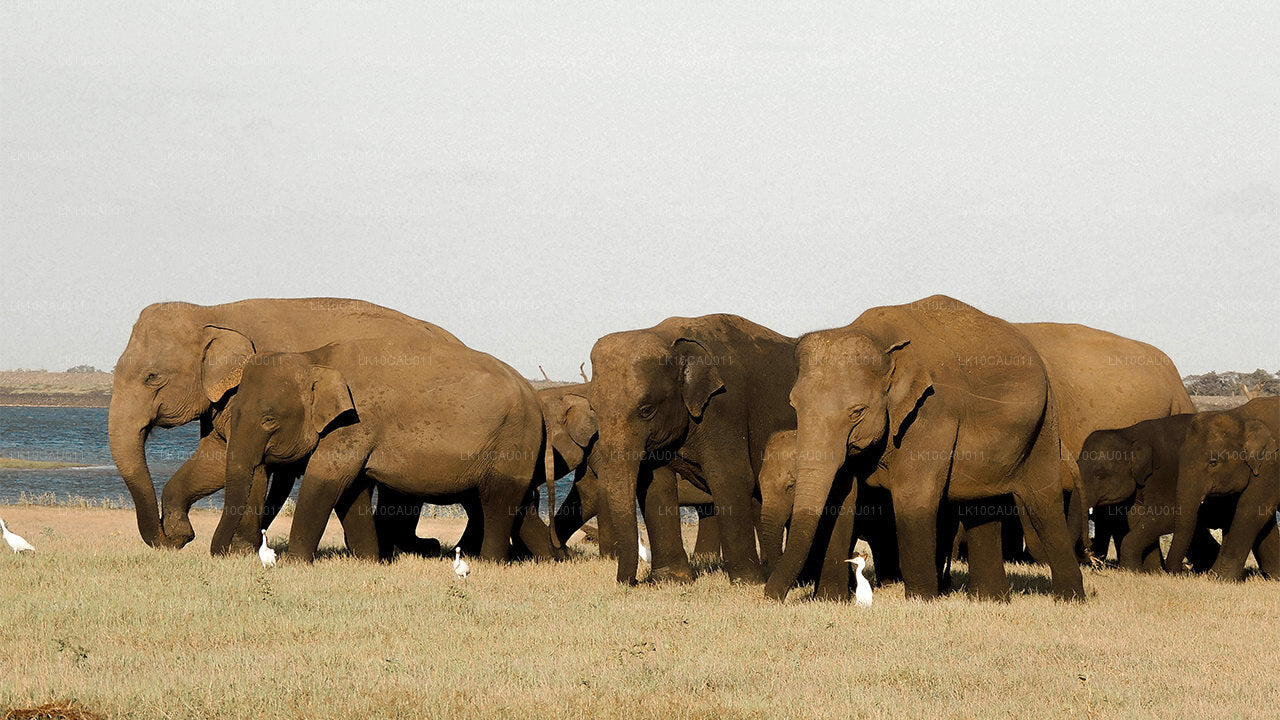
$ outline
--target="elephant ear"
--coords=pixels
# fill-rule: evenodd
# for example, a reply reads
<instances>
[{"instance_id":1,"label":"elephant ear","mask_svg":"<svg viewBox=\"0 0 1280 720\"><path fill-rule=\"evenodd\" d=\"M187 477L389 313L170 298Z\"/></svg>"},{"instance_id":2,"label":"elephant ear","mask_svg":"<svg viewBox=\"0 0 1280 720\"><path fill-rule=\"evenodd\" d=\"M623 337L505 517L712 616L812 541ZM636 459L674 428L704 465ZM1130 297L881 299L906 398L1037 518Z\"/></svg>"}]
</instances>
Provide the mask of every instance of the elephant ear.
<instances>
[{"instance_id":1,"label":"elephant ear","mask_svg":"<svg viewBox=\"0 0 1280 720\"><path fill-rule=\"evenodd\" d=\"M255 347L248 337L234 330L213 326L205 326L206 333L202 359L202 383L205 394L210 402L217 402L240 384L243 368L255 351Z\"/></svg>"},{"instance_id":2,"label":"elephant ear","mask_svg":"<svg viewBox=\"0 0 1280 720\"><path fill-rule=\"evenodd\" d=\"M342 374L333 368L316 366L311 369L312 390L311 401L311 415L312 429L317 433L321 433L335 420L343 414L354 409L354 405L349 388Z\"/></svg>"},{"instance_id":3,"label":"elephant ear","mask_svg":"<svg viewBox=\"0 0 1280 720\"><path fill-rule=\"evenodd\" d=\"M904 340L890 346L884 352L891 362L887 392L889 423L889 436L895 440L899 437L903 427L932 388L932 374L911 356L911 352L905 349L910 345L910 340Z\"/></svg>"},{"instance_id":4,"label":"elephant ear","mask_svg":"<svg viewBox=\"0 0 1280 720\"><path fill-rule=\"evenodd\" d=\"M569 436L579 448L586 448L598 431L598 422L587 398L581 395L567 393L564 397L565 407L563 419L564 426Z\"/></svg>"},{"instance_id":5,"label":"elephant ear","mask_svg":"<svg viewBox=\"0 0 1280 720\"><path fill-rule=\"evenodd\" d=\"M1246 462L1255 477L1259 475L1264 464L1269 460L1275 460L1277 451L1277 439L1266 424L1260 420L1250 419L1245 423L1245 452Z\"/></svg>"},{"instance_id":6,"label":"elephant ear","mask_svg":"<svg viewBox=\"0 0 1280 720\"><path fill-rule=\"evenodd\" d=\"M679 338L672 343L672 350L680 369L680 389L682 398L692 418L700 420L711 396L723 389L724 385L716 366L716 360L703 344L691 338Z\"/></svg>"},{"instance_id":7,"label":"elephant ear","mask_svg":"<svg viewBox=\"0 0 1280 720\"><path fill-rule=\"evenodd\" d=\"M1144 487L1148 479L1152 474L1155 467L1152 447L1147 443L1130 442L1129 454L1131 474L1136 484L1140 487Z\"/></svg>"}]
</instances>

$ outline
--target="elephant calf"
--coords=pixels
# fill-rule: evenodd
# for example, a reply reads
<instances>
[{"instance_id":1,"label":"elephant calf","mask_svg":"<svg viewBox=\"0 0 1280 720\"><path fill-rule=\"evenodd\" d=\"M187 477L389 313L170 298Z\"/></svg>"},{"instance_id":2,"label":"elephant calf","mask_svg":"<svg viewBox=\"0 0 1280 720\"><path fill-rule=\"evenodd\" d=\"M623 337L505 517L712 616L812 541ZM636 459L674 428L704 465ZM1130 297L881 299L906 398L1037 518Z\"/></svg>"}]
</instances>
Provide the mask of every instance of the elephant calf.
<instances>
[{"instance_id":1,"label":"elephant calf","mask_svg":"<svg viewBox=\"0 0 1280 720\"><path fill-rule=\"evenodd\" d=\"M469 502L478 494L484 526L481 556L491 560L508 560L513 532L536 555L551 556L549 533L536 512L536 484L543 480L543 421L535 390L516 371L493 357L458 344L426 343L413 340L373 339L336 343L304 353L264 353L253 356L244 368L240 388L232 401L227 460L227 489L224 515L215 534L215 545L228 543L248 505L251 480L260 465L308 458L290 536L290 555L311 561L331 511L337 509L346 527L365 514L355 501L372 481L399 493L447 502ZM374 534L371 515L368 527L358 530Z\"/></svg>"},{"instance_id":2,"label":"elephant calf","mask_svg":"<svg viewBox=\"0 0 1280 720\"><path fill-rule=\"evenodd\" d=\"M1092 510L1095 517L1117 521L1110 523L1118 528L1117 551L1121 567L1130 570L1160 571L1162 563L1159 542L1161 536L1174 532L1175 494L1178 472L1178 454L1194 414L1180 414L1141 422L1119 429L1094 431L1086 439L1079 457L1081 501L1072 505L1072 524L1083 525L1083 513ZM1211 524L1210 513L1206 512L1198 529L1192 555L1193 565L1206 567L1216 559L1219 545L1208 532L1208 527L1221 526L1220 522ZM1106 547L1094 549L1104 555Z\"/></svg>"}]
</instances>

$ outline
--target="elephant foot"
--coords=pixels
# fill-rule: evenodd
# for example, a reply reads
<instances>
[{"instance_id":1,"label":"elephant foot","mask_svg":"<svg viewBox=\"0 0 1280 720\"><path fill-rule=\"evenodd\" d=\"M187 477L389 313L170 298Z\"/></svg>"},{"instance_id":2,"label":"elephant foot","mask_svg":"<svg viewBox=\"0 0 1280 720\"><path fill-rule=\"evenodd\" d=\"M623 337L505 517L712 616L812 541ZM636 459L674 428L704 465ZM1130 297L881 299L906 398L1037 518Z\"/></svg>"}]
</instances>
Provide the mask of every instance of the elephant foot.
<instances>
[{"instance_id":1,"label":"elephant foot","mask_svg":"<svg viewBox=\"0 0 1280 720\"><path fill-rule=\"evenodd\" d=\"M758 564L743 570L736 570L729 569L728 574L731 582L735 584L758 585L763 585L765 582L764 572Z\"/></svg>"},{"instance_id":2,"label":"elephant foot","mask_svg":"<svg viewBox=\"0 0 1280 720\"><path fill-rule=\"evenodd\" d=\"M694 582L693 570L689 567L671 567L669 568L652 568L649 577L650 582L657 583L671 583L686 584Z\"/></svg>"},{"instance_id":3,"label":"elephant foot","mask_svg":"<svg viewBox=\"0 0 1280 720\"><path fill-rule=\"evenodd\" d=\"M195 534L187 516L167 516L162 519L162 532L166 546L178 549L183 547L194 539Z\"/></svg>"}]
</instances>

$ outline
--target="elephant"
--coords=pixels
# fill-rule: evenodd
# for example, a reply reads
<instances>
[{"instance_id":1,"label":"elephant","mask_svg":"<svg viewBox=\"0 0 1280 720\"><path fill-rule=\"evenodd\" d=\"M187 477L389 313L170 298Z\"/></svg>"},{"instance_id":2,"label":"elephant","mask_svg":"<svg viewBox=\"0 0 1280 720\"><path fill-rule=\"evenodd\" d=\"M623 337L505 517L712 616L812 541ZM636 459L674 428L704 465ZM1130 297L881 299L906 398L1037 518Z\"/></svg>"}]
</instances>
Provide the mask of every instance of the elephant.
<instances>
[{"instance_id":1,"label":"elephant","mask_svg":"<svg viewBox=\"0 0 1280 720\"><path fill-rule=\"evenodd\" d=\"M252 299L220 305L204 306L180 302L157 303L144 308L134 326L128 344L116 364L108 418L109 445L114 460L134 502L140 536L152 547L182 547L195 537L187 515L192 503L225 487L225 406L239 383L243 361L256 352L309 350L343 338L379 335L412 337L443 344L461 344L452 334L435 325L369 302L337 298L303 298L299 299ZM145 455L145 443L153 427L173 428L197 419L201 420L201 439L195 452L166 483L159 507ZM276 466L289 482L274 483L265 520L269 521L301 469L295 466ZM246 525L240 529L239 542L247 548L257 548L259 527Z\"/></svg>"},{"instance_id":2,"label":"elephant","mask_svg":"<svg viewBox=\"0 0 1280 720\"><path fill-rule=\"evenodd\" d=\"M1061 453L1063 494L1069 511L1068 532L1080 558L1086 556L1082 543L1088 540L1088 513L1073 494L1080 477L1077 459L1089 434L1097 430L1121 428L1146 420L1195 411L1175 365L1162 351L1148 344L1078 324L1042 323L1013 323L1030 342L1043 361L1057 403ZM1127 527L1124 515L1106 515L1094 518L1095 539L1093 553L1105 558L1109 540L1116 539L1117 552ZM1018 535L1006 533L1006 548L1021 545ZM1016 529L1021 525L1010 522L1009 526Z\"/></svg>"},{"instance_id":3,"label":"elephant","mask_svg":"<svg viewBox=\"0 0 1280 720\"><path fill-rule=\"evenodd\" d=\"M1280 533L1275 517L1280 498L1280 462L1278 448L1280 437L1280 396L1258 397L1235 409L1201 413L1192 417L1179 453L1173 540L1165 560L1166 571L1179 572L1193 539L1202 502L1209 497L1236 497L1233 516L1223 538L1221 549L1209 572L1223 580L1236 581L1242 579L1246 558L1252 550L1261 569L1275 576Z\"/></svg>"},{"instance_id":4,"label":"elephant","mask_svg":"<svg viewBox=\"0 0 1280 720\"><path fill-rule=\"evenodd\" d=\"M257 353L244 366L239 390L230 403L225 510L214 537L215 549L225 549L243 514L256 512L249 498L255 471L265 463L307 461L290 534L290 557L310 562L332 510L346 517L367 515L353 498L372 482L415 497L458 503L478 496L484 524L481 558L507 561L514 536L540 557L552 557L550 533L537 514L536 486L545 480L545 443L542 414L534 388L513 369L491 356L455 343L442 343L423 338L378 338L341 341L303 353Z\"/></svg>"},{"instance_id":5,"label":"elephant","mask_svg":"<svg viewBox=\"0 0 1280 720\"><path fill-rule=\"evenodd\" d=\"M1078 458L1080 475L1076 489L1079 507L1094 511L1095 524L1118 517L1128 530L1116 547L1120 567L1133 571L1160 572L1163 567L1159 543L1161 536L1173 532L1179 452L1194 414L1178 414L1167 417L1143 421L1124 428L1094 431L1086 439ZM1215 560L1219 550L1217 542L1208 531L1209 527L1222 527L1222 522L1211 522L1209 512L1202 512L1192 553L1193 565L1207 567Z\"/></svg>"},{"instance_id":6,"label":"elephant","mask_svg":"<svg viewBox=\"0 0 1280 720\"><path fill-rule=\"evenodd\" d=\"M605 503L616 529L617 581L634 584L638 560L636 501L639 495L652 547L652 579L690 581L693 575L680 534L675 472L712 496L719 528L725 568L732 582L758 583L764 581L755 545L753 496L766 442L774 432L795 428L795 413L787 403L787 393L795 379L794 340L735 315L718 314L692 318L671 317L650 328L612 333L599 339L591 350L592 373L589 402L598 419L598 438L590 459L604 491ZM665 467L674 472L654 472Z\"/></svg>"},{"instance_id":7,"label":"elephant","mask_svg":"<svg viewBox=\"0 0 1280 720\"><path fill-rule=\"evenodd\" d=\"M561 477L570 472L574 472L574 483L565 500L555 511L554 526L557 540L562 544L588 521L599 514L599 543L602 557L615 557L613 526L599 501L599 480L589 465L589 454L597 435L597 422L588 400L589 382L540 389L538 393L544 416L548 441L554 449L557 462L553 477ZM693 507L699 515L698 527L694 555L718 555L720 551L719 535L710 495L697 488L682 477L677 477L677 496L680 507Z\"/></svg>"},{"instance_id":8,"label":"elephant","mask_svg":"<svg viewBox=\"0 0 1280 720\"><path fill-rule=\"evenodd\" d=\"M851 483L843 498L832 494L833 483L845 463L856 460L855 476L889 492L894 511L902 573L907 597L937 598L951 539L942 508L950 504L969 535L971 593L985 598L1007 598L1010 588L1003 566L996 501L1010 494L1023 517L1029 545L1041 548L1050 568L1054 594L1063 599L1084 599L1082 573L1071 548L1061 501L1061 473L1057 409L1043 360L1027 338L1009 323L940 294L908 304L871 308L845 327L805 334L795 346L797 377L789 396L797 418L796 500L786 549L764 588L767 596L781 602L793 587L810 552L819 523L830 501L846 512L856 503L858 483ZM833 535L831 542L837 548L849 546L850 535ZM852 532L851 522L836 530Z\"/></svg>"},{"instance_id":9,"label":"elephant","mask_svg":"<svg viewBox=\"0 0 1280 720\"><path fill-rule=\"evenodd\" d=\"M809 565L799 579L815 579L818 584L814 594L821 599L848 600L851 575L846 560L854 548L831 544L829 540L837 522L852 521L856 536L870 544L877 584L901 580L892 504L883 489L868 486L863 483L858 490L853 516L848 519L841 513L820 523L819 534L824 537L814 543L815 548L825 548L822 553L811 552ZM783 551L783 535L792 516L796 476L796 430L776 432L767 443L759 478L762 508L759 532L762 557L767 575L777 566ZM839 485L855 481L847 464L839 472L834 484Z\"/></svg>"}]
</instances>

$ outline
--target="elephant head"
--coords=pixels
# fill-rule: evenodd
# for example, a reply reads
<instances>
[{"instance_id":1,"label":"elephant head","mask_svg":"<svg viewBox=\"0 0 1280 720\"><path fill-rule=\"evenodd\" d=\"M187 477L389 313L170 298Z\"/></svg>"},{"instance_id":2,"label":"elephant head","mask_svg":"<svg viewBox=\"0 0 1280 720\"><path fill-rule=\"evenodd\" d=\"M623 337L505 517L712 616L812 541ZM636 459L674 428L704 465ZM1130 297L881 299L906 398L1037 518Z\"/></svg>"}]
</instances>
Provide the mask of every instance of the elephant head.
<instances>
[{"instance_id":1,"label":"elephant head","mask_svg":"<svg viewBox=\"0 0 1280 720\"><path fill-rule=\"evenodd\" d=\"M1175 572L1182 570L1182 563L1189 550L1197 519L1199 506L1207 496L1239 494L1255 481L1274 483L1277 464L1277 435L1273 425L1240 412L1222 411L1196 415L1191 420L1179 454L1179 468L1176 491L1175 534L1166 559L1166 571ZM1262 403L1261 399L1249 403Z\"/></svg>"},{"instance_id":2,"label":"elephant head","mask_svg":"<svg viewBox=\"0 0 1280 720\"><path fill-rule=\"evenodd\" d=\"M795 474L795 498L786 550L766 585L766 594L780 600L794 584L808 556L837 473L850 458L877 453L887 444L895 442L932 386L932 375L913 359L909 339L885 342L856 330L847 328L813 333L802 337L796 348L798 374L789 399L797 414Z\"/></svg>"},{"instance_id":3,"label":"elephant head","mask_svg":"<svg viewBox=\"0 0 1280 720\"><path fill-rule=\"evenodd\" d=\"M638 561L636 503L639 478L643 466L667 463L674 457L665 451L684 437L693 423L699 422L712 396L725 388L710 352L697 339L681 337L671 341L649 330L607 335L596 342L591 354L593 370L589 399L598 421L599 440L590 460L601 482L609 512L617 532L618 582L634 582Z\"/></svg>"},{"instance_id":4,"label":"elephant head","mask_svg":"<svg viewBox=\"0 0 1280 720\"><path fill-rule=\"evenodd\" d=\"M587 382L578 384L546 388L538 392L539 400L543 413L548 442L570 470L578 469L585 462L587 450L597 435L597 420L589 401L590 386Z\"/></svg>"},{"instance_id":5,"label":"elephant head","mask_svg":"<svg viewBox=\"0 0 1280 720\"><path fill-rule=\"evenodd\" d=\"M1077 460L1079 471L1079 484L1069 511L1068 527L1082 538L1088 538L1089 511L1101 507L1118 505L1133 501L1140 488L1145 486L1155 467L1154 451L1150 444L1136 439L1132 440L1115 431L1104 430L1094 432L1089 435Z\"/></svg>"},{"instance_id":6,"label":"elephant head","mask_svg":"<svg viewBox=\"0 0 1280 720\"><path fill-rule=\"evenodd\" d=\"M338 370L312 363L306 355L294 353L264 353L253 356L245 366L240 389L230 405L226 467L227 484L222 518L214 535L213 548L215 553L225 553L244 514L256 510L247 507L254 476L262 477L261 470L268 463L285 463L304 459L315 450L323 433L340 417L355 409L347 381Z\"/></svg>"},{"instance_id":7,"label":"elephant head","mask_svg":"<svg viewBox=\"0 0 1280 720\"><path fill-rule=\"evenodd\" d=\"M152 427L176 427L198 418L224 399L240 382L241 368L255 348L250 339L236 330L205 322L196 306L183 303L167 303L146 307L135 324L127 347L116 364L108 420L109 443L112 456L135 503L139 532L150 546L180 546L190 539L179 530L172 539L162 526L153 483L146 460L145 444Z\"/></svg>"}]
</instances>

